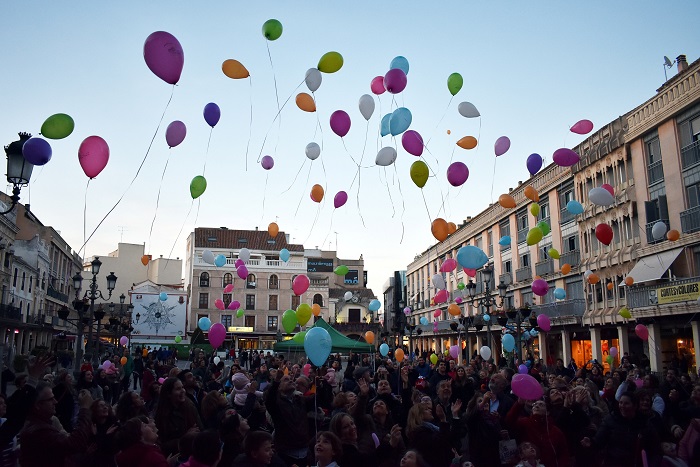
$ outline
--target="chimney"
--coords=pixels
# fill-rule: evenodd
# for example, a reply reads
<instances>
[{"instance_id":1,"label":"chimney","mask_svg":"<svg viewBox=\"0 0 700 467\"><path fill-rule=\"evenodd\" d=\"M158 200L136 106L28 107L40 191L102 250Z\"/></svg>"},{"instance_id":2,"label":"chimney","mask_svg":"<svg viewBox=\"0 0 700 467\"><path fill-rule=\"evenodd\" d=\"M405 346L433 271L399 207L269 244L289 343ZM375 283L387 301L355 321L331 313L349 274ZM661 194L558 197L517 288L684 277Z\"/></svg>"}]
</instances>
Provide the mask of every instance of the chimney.
<instances>
[{"instance_id":1,"label":"chimney","mask_svg":"<svg viewBox=\"0 0 700 467\"><path fill-rule=\"evenodd\" d=\"M678 74L680 74L686 70L688 69L688 64L687 60L686 55L682 54L676 58Z\"/></svg>"},{"instance_id":2,"label":"chimney","mask_svg":"<svg viewBox=\"0 0 700 467\"><path fill-rule=\"evenodd\" d=\"M285 232L285 237L286 243L290 244L290 234L286 233Z\"/></svg>"},{"instance_id":3,"label":"chimney","mask_svg":"<svg viewBox=\"0 0 700 467\"><path fill-rule=\"evenodd\" d=\"M255 229L255 231L258 231L258 226L256 226Z\"/></svg>"}]
</instances>

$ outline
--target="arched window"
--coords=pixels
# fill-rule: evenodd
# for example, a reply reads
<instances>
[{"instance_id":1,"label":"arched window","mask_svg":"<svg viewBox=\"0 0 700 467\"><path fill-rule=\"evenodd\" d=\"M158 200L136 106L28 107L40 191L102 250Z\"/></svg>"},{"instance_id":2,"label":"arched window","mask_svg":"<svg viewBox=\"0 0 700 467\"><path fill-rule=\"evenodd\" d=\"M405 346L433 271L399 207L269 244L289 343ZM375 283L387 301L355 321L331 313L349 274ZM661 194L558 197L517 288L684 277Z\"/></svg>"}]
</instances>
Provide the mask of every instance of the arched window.
<instances>
[{"instance_id":1,"label":"arched window","mask_svg":"<svg viewBox=\"0 0 700 467\"><path fill-rule=\"evenodd\" d=\"M277 289L279 288L279 284L278 277L274 274L269 277L269 289Z\"/></svg>"},{"instance_id":2,"label":"arched window","mask_svg":"<svg viewBox=\"0 0 700 467\"><path fill-rule=\"evenodd\" d=\"M321 307L325 306L324 305L323 302L323 298L321 294L315 294L313 298L313 304L317 304Z\"/></svg>"},{"instance_id":3,"label":"arched window","mask_svg":"<svg viewBox=\"0 0 700 467\"><path fill-rule=\"evenodd\" d=\"M225 273L223 277L223 287L225 287L233 283L233 277L231 273Z\"/></svg>"},{"instance_id":4,"label":"arched window","mask_svg":"<svg viewBox=\"0 0 700 467\"><path fill-rule=\"evenodd\" d=\"M247 278L246 287L248 289L255 289L257 284L256 283L256 276L253 274L249 274Z\"/></svg>"},{"instance_id":5,"label":"arched window","mask_svg":"<svg viewBox=\"0 0 700 467\"><path fill-rule=\"evenodd\" d=\"M209 287L209 274L206 272L202 272L200 275L199 283L200 287Z\"/></svg>"}]
</instances>

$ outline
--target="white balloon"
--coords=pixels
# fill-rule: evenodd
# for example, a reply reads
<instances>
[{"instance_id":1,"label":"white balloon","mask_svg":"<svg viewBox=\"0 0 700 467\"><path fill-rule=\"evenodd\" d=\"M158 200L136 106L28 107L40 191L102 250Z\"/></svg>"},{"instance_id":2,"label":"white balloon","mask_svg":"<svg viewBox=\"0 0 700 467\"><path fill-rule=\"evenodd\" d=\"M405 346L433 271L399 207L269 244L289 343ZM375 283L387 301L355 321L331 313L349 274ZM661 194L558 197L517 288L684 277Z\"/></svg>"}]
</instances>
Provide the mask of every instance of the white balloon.
<instances>
[{"instance_id":1,"label":"white balloon","mask_svg":"<svg viewBox=\"0 0 700 467\"><path fill-rule=\"evenodd\" d=\"M217 357L214 357L213 361L215 365L218 365L220 361L220 357L216 356Z\"/></svg>"},{"instance_id":2,"label":"white balloon","mask_svg":"<svg viewBox=\"0 0 700 467\"><path fill-rule=\"evenodd\" d=\"M359 102L359 109L363 117L368 121L372 116L375 109L375 102L372 96L365 94L360 97Z\"/></svg>"},{"instance_id":3,"label":"white balloon","mask_svg":"<svg viewBox=\"0 0 700 467\"><path fill-rule=\"evenodd\" d=\"M250 258L250 251L246 248L242 248L239 253L239 259L243 260L244 262L249 260Z\"/></svg>"},{"instance_id":4,"label":"white balloon","mask_svg":"<svg viewBox=\"0 0 700 467\"><path fill-rule=\"evenodd\" d=\"M311 92L315 92L320 86L322 81L322 75L320 71L315 68L310 68L306 73L305 78L305 82L307 86Z\"/></svg>"},{"instance_id":5,"label":"white balloon","mask_svg":"<svg viewBox=\"0 0 700 467\"><path fill-rule=\"evenodd\" d=\"M204 250L202 253L202 260L206 263L214 265L215 263L215 257L213 253L209 250Z\"/></svg>"},{"instance_id":6,"label":"white balloon","mask_svg":"<svg viewBox=\"0 0 700 467\"><path fill-rule=\"evenodd\" d=\"M378 153L376 157L375 164L381 166L388 166L395 162L397 157L397 151L392 147L383 147Z\"/></svg>"},{"instance_id":7,"label":"white balloon","mask_svg":"<svg viewBox=\"0 0 700 467\"><path fill-rule=\"evenodd\" d=\"M463 116L467 118L472 118L479 117L480 114L476 107L472 103L468 102L463 102L458 105L458 112Z\"/></svg>"},{"instance_id":8,"label":"white balloon","mask_svg":"<svg viewBox=\"0 0 700 467\"><path fill-rule=\"evenodd\" d=\"M614 204L615 200L614 196L608 191L604 188L600 187L596 187L589 191L589 200L594 204L600 206L609 206Z\"/></svg>"},{"instance_id":9,"label":"white balloon","mask_svg":"<svg viewBox=\"0 0 700 467\"><path fill-rule=\"evenodd\" d=\"M311 142L306 146L305 151L306 156L311 160L315 160L316 159L320 156L321 150L320 146L316 143L315 142Z\"/></svg>"},{"instance_id":10,"label":"white balloon","mask_svg":"<svg viewBox=\"0 0 700 467\"><path fill-rule=\"evenodd\" d=\"M480 353L481 357L485 360L489 360L491 356L491 349L487 346L482 346L480 350Z\"/></svg>"},{"instance_id":11,"label":"white balloon","mask_svg":"<svg viewBox=\"0 0 700 467\"><path fill-rule=\"evenodd\" d=\"M667 228L666 224L662 221L658 221L653 225L652 230L652 235L655 240L659 240L663 238L666 234L667 230Z\"/></svg>"},{"instance_id":12,"label":"white balloon","mask_svg":"<svg viewBox=\"0 0 700 467\"><path fill-rule=\"evenodd\" d=\"M351 300L352 296L352 292L348 291L346 293L345 291L344 297L345 301L347 301Z\"/></svg>"},{"instance_id":13,"label":"white balloon","mask_svg":"<svg viewBox=\"0 0 700 467\"><path fill-rule=\"evenodd\" d=\"M589 276L593 274L593 271L591 270L586 270L584 273L584 278L587 279L588 279Z\"/></svg>"},{"instance_id":14,"label":"white balloon","mask_svg":"<svg viewBox=\"0 0 700 467\"><path fill-rule=\"evenodd\" d=\"M438 289L446 289L446 286L445 281L441 274L435 274L432 278L431 280L434 287Z\"/></svg>"}]
</instances>

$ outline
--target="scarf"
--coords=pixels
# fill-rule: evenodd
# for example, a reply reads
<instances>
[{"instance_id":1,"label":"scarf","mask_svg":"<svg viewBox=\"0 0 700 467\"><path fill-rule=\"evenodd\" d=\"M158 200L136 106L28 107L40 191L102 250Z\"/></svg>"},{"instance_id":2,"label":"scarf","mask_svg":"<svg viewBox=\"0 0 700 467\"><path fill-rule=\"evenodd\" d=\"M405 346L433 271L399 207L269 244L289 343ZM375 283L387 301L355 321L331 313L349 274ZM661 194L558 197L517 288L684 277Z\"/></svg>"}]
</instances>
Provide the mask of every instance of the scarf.
<instances>
[{"instance_id":1,"label":"scarf","mask_svg":"<svg viewBox=\"0 0 700 467\"><path fill-rule=\"evenodd\" d=\"M430 431L436 433L434 432L439 432L439 427L429 422L425 421L420 425L426 428Z\"/></svg>"}]
</instances>

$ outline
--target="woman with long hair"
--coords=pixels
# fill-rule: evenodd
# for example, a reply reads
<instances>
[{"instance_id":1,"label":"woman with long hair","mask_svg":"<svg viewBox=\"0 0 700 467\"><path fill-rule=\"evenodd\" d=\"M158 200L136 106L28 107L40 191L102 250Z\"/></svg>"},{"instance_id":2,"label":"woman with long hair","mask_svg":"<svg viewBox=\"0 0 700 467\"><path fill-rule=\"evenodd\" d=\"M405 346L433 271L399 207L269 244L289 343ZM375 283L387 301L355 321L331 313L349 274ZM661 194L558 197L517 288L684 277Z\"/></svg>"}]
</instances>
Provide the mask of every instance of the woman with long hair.
<instances>
[{"instance_id":1,"label":"woman with long hair","mask_svg":"<svg viewBox=\"0 0 700 467\"><path fill-rule=\"evenodd\" d=\"M373 466L377 465L375 453L361 452L358 447L358 432L353 417L346 413L339 413L331 419L329 430L336 435L340 440L342 445L342 454L339 461L339 465L344 466Z\"/></svg>"},{"instance_id":2,"label":"woman with long hair","mask_svg":"<svg viewBox=\"0 0 700 467\"><path fill-rule=\"evenodd\" d=\"M217 391L209 391L202 401L201 412L201 416L204 426L208 429L218 429L225 412L229 405L225 395Z\"/></svg>"},{"instance_id":3,"label":"woman with long hair","mask_svg":"<svg viewBox=\"0 0 700 467\"><path fill-rule=\"evenodd\" d=\"M500 465L499 441L507 436L508 432L502 427L498 413L490 411L491 393L484 394L477 392L468 403L466 412L467 420L468 444L468 451L470 455L470 459L476 466L485 465Z\"/></svg>"},{"instance_id":4,"label":"woman with long hair","mask_svg":"<svg viewBox=\"0 0 700 467\"><path fill-rule=\"evenodd\" d=\"M155 414L155 420L161 440L164 453L168 456L177 451L178 439L187 432L191 430L201 430L203 426L196 408L187 396L182 382L177 378L167 378L161 388L158 404Z\"/></svg>"},{"instance_id":5,"label":"woman with long hair","mask_svg":"<svg viewBox=\"0 0 700 467\"><path fill-rule=\"evenodd\" d=\"M132 418L143 415L144 416L148 416L149 412L145 406L145 402L138 392L132 391L127 391L122 393L116 406L116 416L119 422L123 423Z\"/></svg>"},{"instance_id":6,"label":"woman with long hair","mask_svg":"<svg viewBox=\"0 0 700 467\"><path fill-rule=\"evenodd\" d=\"M119 426L116 417L112 411L112 407L103 400L95 400L91 407L94 437L90 446L87 452L82 458L81 465L86 467L97 466L111 467L116 466L116 462L115 455L117 451L115 441L115 433Z\"/></svg>"},{"instance_id":7,"label":"woman with long hair","mask_svg":"<svg viewBox=\"0 0 700 467\"><path fill-rule=\"evenodd\" d=\"M432 409L426 404L421 402L409 410L405 432L407 440L407 447L417 451L426 461L429 465L440 466L449 466L452 459L452 448L450 440L450 425L447 421L442 405L437 405L435 409L438 419L436 424ZM458 422L461 403L454 403L452 407L453 419Z\"/></svg>"},{"instance_id":8,"label":"woman with long hair","mask_svg":"<svg viewBox=\"0 0 700 467\"><path fill-rule=\"evenodd\" d=\"M243 453L243 441L250 430L250 428L245 418L243 418L233 409L227 409L219 427L219 434L224 445L220 464L223 466L231 465L237 456Z\"/></svg>"},{"instance_id":9,"label":"woman with long hair","mask_svg":"<svg viewBox=\"0 0 700 467\"><path fill-rule=\"evenodd\" d=\"M468 377L465 367L460 365L455 369L455 377L452 381L452 394L451 399L454 401L458 399L465 402L470 401L474 394L474 389L473 380Z\"/></svg>"},{"instance_id":10,"label":"woman with long hair","mask_svg":"<svg viewBox=\"0 0 700 467\"><path fill-rule=\"evenodd\" d=\"M65 431L70 433L73 430L74 422L77 417L77 392L73 382L73 376L66 370L62 370L56 379L56 383L53 389L53 394L57 401L56 408L56 415Z\"/></svg>"},{"instance_id":11,"label":"woman with long hair","mask_svg":"<svg viewBox=\"0 0 700 467\"><path fill-rule=\"evenodd\" d=\"M128 420L120 429L117 434L117 443L121 451L116 457L118 467L168 467L168 463L166 458L158 446L158 430L153 420L143 416L139 416Z\"/></svg>"},{"instance_id":12,"label":"woman with long hair","mask_svg":"<svg viewBox=\"0 0 700 467\"><path fill-rule=\"evenodd\" d=\"M77 383L77 390L79 391L85 389L89 391L92 397L96 400L104 398L102 389L95 380L93 370L88 370L86 371L81 371Z\"/></svg>"}]
</instances>

